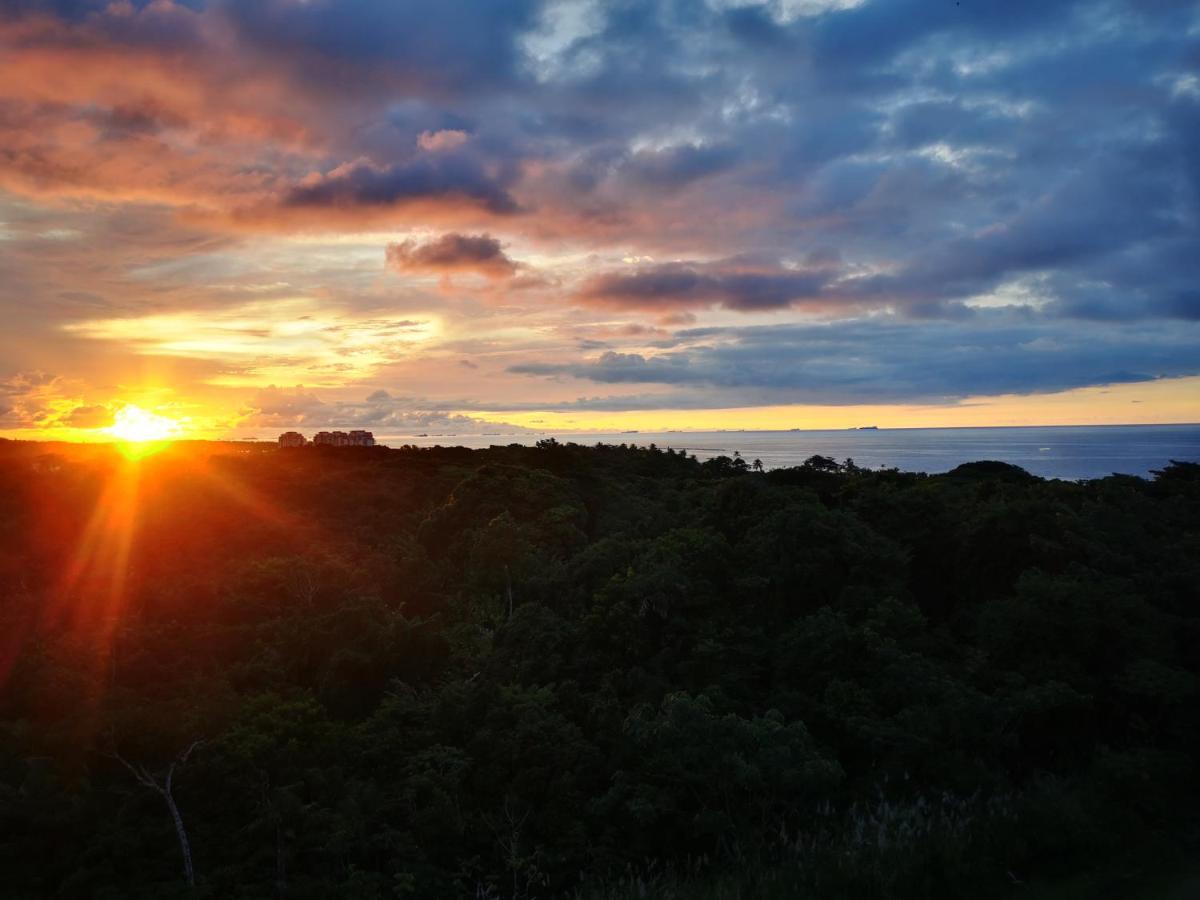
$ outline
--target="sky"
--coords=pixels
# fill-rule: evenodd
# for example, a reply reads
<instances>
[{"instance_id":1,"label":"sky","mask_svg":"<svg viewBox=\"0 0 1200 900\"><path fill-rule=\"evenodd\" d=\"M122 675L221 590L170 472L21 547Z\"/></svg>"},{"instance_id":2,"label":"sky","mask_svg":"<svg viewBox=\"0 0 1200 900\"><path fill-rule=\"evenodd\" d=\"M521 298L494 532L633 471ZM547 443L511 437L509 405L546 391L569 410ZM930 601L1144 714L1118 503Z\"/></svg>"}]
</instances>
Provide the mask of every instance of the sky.
<instances>
[{"instance_id":1,"label":"sky","mask_svg":"<svg viewBox=\"0 0 1200 900\"><path fill-rule=\"evenodd\" d=\"M0 436L84 439L101 436L127 403L177 421L191 435L272 438L282 429L369 428L380 434L567 430L1200 422L1200 5L1169 0L665 0L661 2L384 0L5 0L0 3Z\"/></svg>"}]
</instances>

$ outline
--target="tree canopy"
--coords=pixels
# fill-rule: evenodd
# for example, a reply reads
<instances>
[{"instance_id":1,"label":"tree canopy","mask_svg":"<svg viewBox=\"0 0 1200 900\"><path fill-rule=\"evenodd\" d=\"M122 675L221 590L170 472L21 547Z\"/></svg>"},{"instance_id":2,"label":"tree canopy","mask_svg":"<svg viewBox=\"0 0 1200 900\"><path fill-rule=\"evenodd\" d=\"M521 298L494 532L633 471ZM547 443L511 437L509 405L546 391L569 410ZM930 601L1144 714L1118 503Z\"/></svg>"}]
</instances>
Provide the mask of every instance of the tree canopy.
<instances>
[{"instance_id":1,"label":"tree canopy","mask_svg":"<svg viewBox=\"0 0 1200 900\"><path fill-rule=\"evenodd\" d=\"M132 464L105 448L0 444L0 879L11 898L312 897L1007 897L1123 859L1134 881L1195 851L1200 695L1200 465L1173 462L1149 480L1120 476L1080 483L1041 480L1005 463L974 462L941 476L864 469L824 457L774 472L729 457L701 462L673 450L543 443L535 447L280 450L252 445L185 445Z\"/></svg>"}]
</instances>

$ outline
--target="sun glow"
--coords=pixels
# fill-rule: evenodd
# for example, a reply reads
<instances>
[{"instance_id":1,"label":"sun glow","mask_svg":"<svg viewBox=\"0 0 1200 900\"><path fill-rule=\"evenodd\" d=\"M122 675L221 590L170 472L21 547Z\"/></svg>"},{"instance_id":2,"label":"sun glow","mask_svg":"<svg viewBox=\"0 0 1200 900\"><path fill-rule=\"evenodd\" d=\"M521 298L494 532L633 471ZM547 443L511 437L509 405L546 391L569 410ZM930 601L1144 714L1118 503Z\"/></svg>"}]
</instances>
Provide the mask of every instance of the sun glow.
<instances>
[{"instance_id":1,"label":"sun glow","mask_svg":"<svg viewBox=\"0 0 1200 900\"><path fill-rule=\"evenodd\" d=\"M135 405L129 404L121 408L114 416L114 423L105 430L121 444L122 451L128 456L140 457L161 448L166 443L179 437L182 432L182 426L180 422L145 410Z\"/></svg>"}]
</instances>

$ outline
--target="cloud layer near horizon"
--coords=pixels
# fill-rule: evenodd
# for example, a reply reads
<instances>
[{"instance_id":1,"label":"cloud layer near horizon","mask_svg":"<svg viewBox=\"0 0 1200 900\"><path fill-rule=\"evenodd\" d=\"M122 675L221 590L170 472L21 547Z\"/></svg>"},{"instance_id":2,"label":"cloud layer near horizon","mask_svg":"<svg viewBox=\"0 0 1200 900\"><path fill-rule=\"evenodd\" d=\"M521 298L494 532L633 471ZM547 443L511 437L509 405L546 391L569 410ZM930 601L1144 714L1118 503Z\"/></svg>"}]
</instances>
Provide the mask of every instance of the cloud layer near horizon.
<instances>
[{"instance_id":1,"label":"cloud layer near horizon","mask_svg":"<svg viewBox=\"0 0 1200 900\"><path fill-rule=\"evenodd\" d=\"M254 400L269 385L311 385L315 414L351 416L374 390L408 398L405 415L448 411L722 405L959 402L963 397L1038 393L1200 374L1200 15L1192 2L1118 0L955 5L899 0L755 0L375 3L364 0L17 2L0 10L0 379L0 429L100 421L113 398L150 384L228 426L271 418Z\"/></svg>"}]
</instances>

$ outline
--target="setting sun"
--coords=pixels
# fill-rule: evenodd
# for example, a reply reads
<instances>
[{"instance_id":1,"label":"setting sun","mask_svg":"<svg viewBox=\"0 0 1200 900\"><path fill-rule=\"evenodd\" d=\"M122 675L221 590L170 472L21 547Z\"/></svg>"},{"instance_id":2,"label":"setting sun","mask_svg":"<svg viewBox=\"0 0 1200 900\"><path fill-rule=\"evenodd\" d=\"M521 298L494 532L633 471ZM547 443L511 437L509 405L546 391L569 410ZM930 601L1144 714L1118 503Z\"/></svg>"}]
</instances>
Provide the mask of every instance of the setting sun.
<instances>
[{"instance_id":1,"label":"setting sun","mask_svg":"<svg viewBox=\"0 0 1200 900\"><path fill-rule=\"evenodd\" d=\"M105 430L119 441L131 444L142 444L172 440L178 437L182 429L181 423L166 417L148 411L134 405L126 405L115 414L114 423Z\"/></svg>"}]
</instances>

